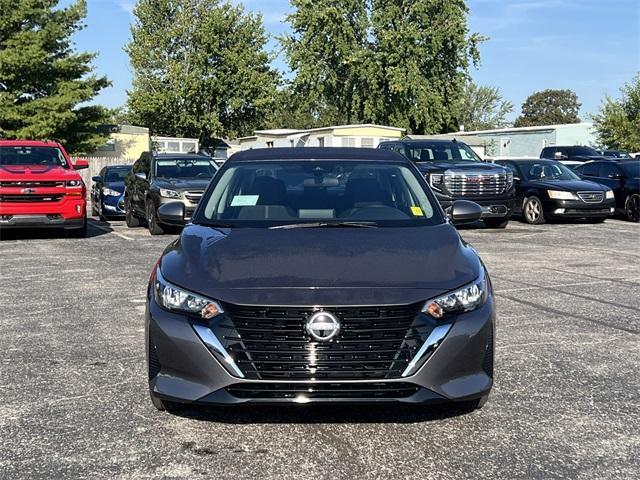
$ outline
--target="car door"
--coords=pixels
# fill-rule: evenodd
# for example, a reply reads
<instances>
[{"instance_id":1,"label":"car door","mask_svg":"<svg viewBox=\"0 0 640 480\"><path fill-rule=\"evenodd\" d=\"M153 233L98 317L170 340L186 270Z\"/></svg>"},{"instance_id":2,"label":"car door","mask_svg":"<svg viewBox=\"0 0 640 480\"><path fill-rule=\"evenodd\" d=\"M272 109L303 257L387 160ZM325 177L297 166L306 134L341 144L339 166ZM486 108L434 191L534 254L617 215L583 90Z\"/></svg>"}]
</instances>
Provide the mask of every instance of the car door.
<instances>
[{"instance_id":1,"label":"car door","mask_svg":"<svg viewBox=\"0 0 640 480\"><path fill-rule=\"evenodd\" d=\"M614 192L616 200L616 208L624 208L625 197L624 199L624 176L622 171L618 165L614 162L601 162L599 167L598 182L611 188Z\"/></svg>"},{"instance_id":2,"label":"car door","mask_svg":"<svg viewBox=\"0 0 640 480\"><path fill-rule=\"evenodd\" d=\"M132 169L131 182L132 188L129 193L132 207L139 213L145 212L145 200L147 191L149 187L149 183L151 167L151 155L145 151L134 165Z\"/></svg>"}]
</instances>

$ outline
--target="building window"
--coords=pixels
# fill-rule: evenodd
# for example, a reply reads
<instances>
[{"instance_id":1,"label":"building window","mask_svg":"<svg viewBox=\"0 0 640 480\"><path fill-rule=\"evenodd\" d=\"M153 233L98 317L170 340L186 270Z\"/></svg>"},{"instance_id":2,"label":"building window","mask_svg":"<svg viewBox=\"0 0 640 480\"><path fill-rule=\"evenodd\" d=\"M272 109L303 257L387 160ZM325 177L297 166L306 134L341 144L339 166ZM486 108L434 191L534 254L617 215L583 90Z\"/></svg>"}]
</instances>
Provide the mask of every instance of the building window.
<instances>
[{"instance_id":1,"label":"building window","mask_svg":"<svg viewBox=\"0 0 640 480\"><path fill-rule=\"evenodd\" d=\"M324 147L325 145L325 138L323 137L319 137L318 140L318 146L320 147Z\"/></svg>"},{"instance_id":2,"label":"building window","mask_svg":"<svg viewBox=\"0 0 640 480\"><path fill-rule=\"evenodd\" d=\"M175 153L179 153L180 151L180 142L176 141L168 141L170 142L166 142L166 151L168 152Z\"/></svg>"},{"instance_id":3,"label":"building window","mask_svg":"<svg viewBox=\"0 0 640 480\"><path fill-rule=\"evenodd\" d=\"M266 142L267 149L268 148L274 148L274 143L273 141L270 141Z\"/></svg>"},{"instance_id":4,"label":"building window","mask_svg":"<svg viewBox=\"0 0 640 480\"><path fill-rule=\"evenodd\" d=\"M374 148L374 139L372 138L362 138L361 141L361 147L364 148Z\"/></svg>"},{"instance_id":5,"label":"building window","mask_svg":"<svg viewBox=\"0 0 640 480\"><path fill-rule=\"evenodd\" d=\"M356 139L354 138L349 137L345 137L341 139L341 146L344 147L356 147Z\"/></svg>"}]
</instances>

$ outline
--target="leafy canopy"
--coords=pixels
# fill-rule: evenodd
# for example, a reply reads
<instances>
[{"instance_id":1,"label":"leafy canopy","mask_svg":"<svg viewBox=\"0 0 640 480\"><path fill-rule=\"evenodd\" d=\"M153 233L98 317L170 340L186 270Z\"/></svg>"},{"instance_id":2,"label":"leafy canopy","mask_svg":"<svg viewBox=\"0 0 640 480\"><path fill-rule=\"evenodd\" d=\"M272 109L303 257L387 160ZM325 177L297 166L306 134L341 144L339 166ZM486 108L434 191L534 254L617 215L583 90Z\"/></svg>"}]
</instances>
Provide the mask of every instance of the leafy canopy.
<instances>
[{"instance_id":1,"label":"leafy canopy","mask_svg":"<svg viewBox=\"0 0 640 480\"><path fill-rule=\"evenodd\" d=\"M613 149L622 149L634 152L640 151L640 73L621 88L621 96L619 100L615 100L607 96L600 108L599 113L594 116L595 128L601 144Z\"/></svg>"},{"instance_id":2,"label":"leafy canopy","mask_svg":"<svg viewBox=\"0 0 640 480\"><path fill-rule=\"evenodd\" d=\"M504 100L498 88L497 87L479 86L472 82L468 82L463 93L462 104L458 118L459 126L464 126L466 131L479 130L485 130L508 127L509 123L505 117L513 111L513 104L509 101Z\"/></svg>"},{"instance_id":3,"label":"leafy canopy","mask_svg":"<svg viewBox=\"0 0 640 480\"><path fill-rule=\"evenodd\" d=\"M87 105L109 82L106 78L93 75L91 63L96 55L92 53L74 51L71 36L83 28L82 21L86 15L86 0L79 0L65 8L57 8L58 0L0 0L0 137L26 139L48 139L60 141L72 153L89 153L105 142L107 133L99 133L97 127L108 121L109 113L104 107Z\"/></svg>"},{"instance_id":4,"label":"leafy canopy","mask_svg":"<svg viewBox=\"0 0 640 480\"><path fill-rule=\"evenodd\" d=\"M522 106L522 114L515 120L514 127L540 126L549 125L579 123L580 119L578 116L581 105L576 94L571 90L556 90L548 89L543 91L534 93L528 97Z\"/></svg>"},{"instance_id":5,"label":"leafy canopy","mask_svg":"<svg viewBox=\"0 0 640 480\"><path fill-rule=\"evenodd\" d=\"M245 13L242 6L214 0L140 0L134 10L135 22L131 29L132 39L126 48L134 73L133 88L128 94L128 116L132 122L149 127L154 134L198 138L203 142L215 137L246 135L264 122L273 105L279 78L270 66L271 56L264 50L267 40L261 16Z\"/></svg>"}]
</instances>

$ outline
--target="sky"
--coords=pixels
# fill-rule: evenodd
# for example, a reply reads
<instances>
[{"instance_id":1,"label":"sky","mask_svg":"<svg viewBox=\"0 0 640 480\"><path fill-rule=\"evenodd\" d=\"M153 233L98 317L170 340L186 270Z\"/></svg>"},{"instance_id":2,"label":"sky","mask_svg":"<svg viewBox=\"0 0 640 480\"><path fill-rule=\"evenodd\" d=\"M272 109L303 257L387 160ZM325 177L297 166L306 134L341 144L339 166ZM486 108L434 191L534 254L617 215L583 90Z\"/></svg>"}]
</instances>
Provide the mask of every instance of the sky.
<instances>
[{"instance_id":1,"label":"sky","mask_svg":"<svg viewBox=\"0 0 640 480\"><path fill-rule=\"evenodd\" d=\"M640 71L640 0L469 0L469 24L471 32L477 32L490 38L481 47L481 65L470 72L477 84L499 87L505 99L515 104L512 119L519 114L521 106L527 96L536 91L552 88L575 90L582 104L581 117L587 121L589 114L596 113L605 94L618 98L620 87ZM123 50L130 37L129 31L135 0L88 0L88 15L85 28L75 36L76 48L99 53L94 63L98 73L107 75L114 85L103 91L96 101L110 108L125 105L126 92L130 87L132 75L127 56ZM269 47L278 49L274 36L287 32L286 16L290 9L289 0L233 0L234 3L244 3L246 9L261 13L267 30L272 36ZM287 67L281 55L274 63L275 67L286 72ZM69 4L72 0L62 0L61 5Z\"/></svg>"}]
</instances>

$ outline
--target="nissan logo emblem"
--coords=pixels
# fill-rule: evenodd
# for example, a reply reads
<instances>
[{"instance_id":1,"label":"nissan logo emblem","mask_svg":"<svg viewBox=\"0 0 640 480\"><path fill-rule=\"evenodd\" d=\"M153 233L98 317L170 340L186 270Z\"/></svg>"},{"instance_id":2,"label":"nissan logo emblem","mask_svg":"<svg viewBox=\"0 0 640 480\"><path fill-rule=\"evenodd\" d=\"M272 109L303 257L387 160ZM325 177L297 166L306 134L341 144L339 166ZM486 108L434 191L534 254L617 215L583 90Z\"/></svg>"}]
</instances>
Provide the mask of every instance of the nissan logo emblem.
<instances>
[{"instance_id":1,"label":"nissan logo emblem","mask_svg":"<svg viewBox=\"0 0 640 480\"><path fill-rule=\"evenodd\" d=\"M318 311L311 316L307 321L306 328L307 333L314 339L321 342L328 342L337 336L341 328L340 322L335 315L325 311Z\"/></svg>"}]
</instances>

